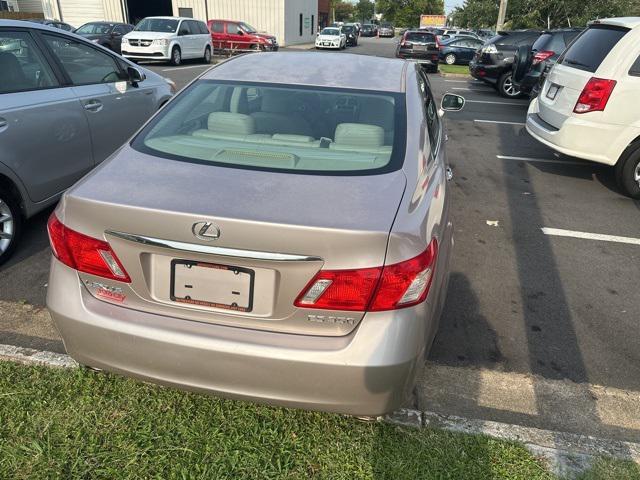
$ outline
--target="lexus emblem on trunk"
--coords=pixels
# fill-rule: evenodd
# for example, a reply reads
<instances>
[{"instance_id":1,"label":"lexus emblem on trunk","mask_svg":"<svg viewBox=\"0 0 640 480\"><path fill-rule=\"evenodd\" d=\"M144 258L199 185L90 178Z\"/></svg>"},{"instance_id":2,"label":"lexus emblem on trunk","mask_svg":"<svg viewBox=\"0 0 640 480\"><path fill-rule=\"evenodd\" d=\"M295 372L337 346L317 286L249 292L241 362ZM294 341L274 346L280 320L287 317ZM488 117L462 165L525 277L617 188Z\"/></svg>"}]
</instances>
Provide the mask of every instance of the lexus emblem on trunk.
<instances>
[{"instance_id":1,"label":"lexus emblem on trunk","mask_svg":"<svg viewBox=\"0 0 640 480\"><path fill-rule=\"evenodd\" d=\"M196 238L206 241L214 240L219 238L221 233L219 227L214 224L210 222L199 222L193 224L192 228L192 232Z\"/></svg>"}]
</instances>

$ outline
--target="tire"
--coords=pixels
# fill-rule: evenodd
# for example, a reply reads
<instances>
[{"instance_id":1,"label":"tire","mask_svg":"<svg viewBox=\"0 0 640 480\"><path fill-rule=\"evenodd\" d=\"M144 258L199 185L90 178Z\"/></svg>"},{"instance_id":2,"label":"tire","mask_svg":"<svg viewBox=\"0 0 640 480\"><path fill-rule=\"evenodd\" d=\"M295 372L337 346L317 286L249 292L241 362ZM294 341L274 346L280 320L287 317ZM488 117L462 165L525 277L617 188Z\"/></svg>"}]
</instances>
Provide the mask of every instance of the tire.
<instances>
[{"instance_id":1,"label":"tire","mask_svg":"<svg viewBox=\"0 0 640 480\"><path fill-rule=\"evenodd\" d=\"M261 52L262 50L262 48L257 44L253 44L250 46L250 50L254 52Z\"/></svg>"},{"instance_id":2,"label":"tire","mask_svg":"<svg viewBox=\"0 0 640 480\"><path fill-rule=\"evenodd\" d=\"M0 266L11 257L17 246L22 232L22 225L23 221L19 203L15 197L11 192L4 184L0 184L0 219L3 219L0 223Z\"/></svg>"},{"instance_id":3,"label":"tire","mask_svg":"<svg viewBox=\"0 0 640 480\"><path fill-rule=\"evenodd\" d=\"M524 78L531 65L532 61L531 54L531 47L527 45L523 45L518 47L514 57L513 70L513 78L516 83L520 83Z\"/></svg>"},{"instance_id":4,"label":"tire","mask_svg":"<svg viewBox=\"0 0 640 480\"><path fill-rule=\"evenodd\" d=\"M212 56L210 47L208 45L205 49L205 50L203 58L203 63L208 64L212 63L211 62L211 56Z\"/></svg>"},{"instance_id":5,"label":"tire","mask_svg":"<svg viewBox=\"0 0 640 480\"><path fill-rule=\"evenodd\" d=\"M640 199L640 141L636 141L629 146L623 153L615 166L615 176L618 185L625 194L635 199Z\"/></svg>"},{"instance_id":6,"label":"tire","mask_svg":"<svg viewBox=\"0 0 640 480\"><path fill-rule=\"evenodd\" d=\"M510 70L501 75L498 81L497 86L498 91L500 95L506 98L519 98L521 95L520 90L513 84L512 75L512 71Z\"/></svg>"},{"instance_id":7,"label":"tire","mask_svg":"<svg viewBox=\"0 0 640 480\"><path fill-rule=\"evenodd\" d=\"M457 61L455 54L451 53L450 53L446 55L444 60L447 65L454 65Z\"/></svg>"},{"instance_id":8,"label":"tire","mask_svg":"<svg viewBox=\"0 0 640 480\"><path fill-rule=\"evenodd\" d=\"M182 63L181 52L180 48L177 46L172 47L170 64L174 66L178 66Z\"/></svg>"}]
</instances>

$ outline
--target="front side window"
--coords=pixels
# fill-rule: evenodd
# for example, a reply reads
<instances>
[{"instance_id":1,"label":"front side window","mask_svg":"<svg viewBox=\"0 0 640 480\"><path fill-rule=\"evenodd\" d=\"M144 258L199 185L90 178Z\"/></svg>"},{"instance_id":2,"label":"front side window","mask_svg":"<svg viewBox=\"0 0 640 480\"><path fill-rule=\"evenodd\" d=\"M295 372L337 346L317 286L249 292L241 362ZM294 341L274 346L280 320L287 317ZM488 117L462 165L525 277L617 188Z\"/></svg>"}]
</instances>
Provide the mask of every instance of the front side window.
<instances>
[{"instance_id":1,"label":"front side window","mask_svg":"<svg viewBox=\"0 0 640 480\"><path fill-rule=\"evenodd\" d=\"M116 63L113 57L86 44L68 38L47 34L43 34L44 39L67 73L71 80L76 85L95 84L116 82L124 79L123 75Z\"/></svg>"},{"instance_id":2,"label":"front side window","mask_svg":"<svg viewBox=\"0 0 640 480\"><path fill-rule=\"evenodd\" d=\"M110 33L113 26L112 24L96 23L88 23L77 29L75 33L82 34L98 34L102 35Z\"/></svg>"},{"instance_id":3,"label":"front side window","mask_svg":"<svg viewBox=\"0 0 640 480\"><path fill-rule=\"evenodd\" d=\"M239 34L239 28L238 24L232 23L228 23L227 26L227 33L230 34L235 35Z\"/></svg>"},{"instance_id":4,"label":"front side window","mask_svg":"<svg viewBox=\"0 0 640 480\"><path fill-rule=\"evenodd\" d=\"M427 82L422 73L420 73L418 77L418 85L423 100L424 112L430 143L431 150L433 158L435 158L439 147L440 129L440 122L438 114L438 108L436 104Z\"/></svg>"},{"instance_id":5,"label":"front side window","mask_svg":"<svg viewBox=\"0 0 640 480\"><path fill-rule=\"evenodd\" d=\"M0 36L0 94L30 90L34 90L55 87L58 83L53 73L41 54L30 35L23 32L13 32L1 31Z\"/></svg>"},{"instance_id":6,"label":"front side window","mask_svg":"<svg viewBox=\"0 0 640 480\"><path fill-rule=\"evenodd\" d=\"M148 31L168 33L175 33L177 30L179 22L178 20L170 19L146 18L137 24L134 30L139 31Z\"/></svg>"},{"instance_id":7,"label":"front side window","mask_svg":"<svg viewBox=\"0 0 640 480\"><path fill-rule=\"evenodd\" d=\"M406 116L403 94L385 93L330 88L289 86L243 82L236 83L201 80L192 85L166 107L132 142L133 148L149 154L181 161L189 161L227 167L328 175L380 173L400 168L403 160Z\"/></svg>"}]
</instances>

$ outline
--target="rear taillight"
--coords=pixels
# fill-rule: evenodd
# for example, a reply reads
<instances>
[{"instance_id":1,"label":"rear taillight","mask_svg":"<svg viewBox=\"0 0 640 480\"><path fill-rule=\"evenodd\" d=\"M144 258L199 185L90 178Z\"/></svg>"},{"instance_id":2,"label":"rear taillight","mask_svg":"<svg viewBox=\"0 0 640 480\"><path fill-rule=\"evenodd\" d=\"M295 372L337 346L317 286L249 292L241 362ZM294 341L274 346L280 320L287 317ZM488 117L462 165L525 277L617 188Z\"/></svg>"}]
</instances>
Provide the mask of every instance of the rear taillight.
<instances>
[{"instance_id":1,"label":"rear taillight","mask_svg":"<svg viewBox=\"0 0 640 480\"><path fill-rule=\"evenodd\" d=\"M573 111L579 114L597 111L603 111L605 108L612 92L616 84L615 80L602 79L593 77L586 84L579 97Z\"/></svg>"},{"instance_id":2,"label":"rear taillight","mask_svg":"<svg viewBox=\"0 0 640 480\"><path fill-rule=\"evenodd\" d=\"M78 271L113 280L130 283L131 280L121 263L107 242L90 237L68 228L58 220L54 212L50 217L47 225L51 247L54 255L60 262Z\"/></svg>"},{"instance_id":3,"label":"rear taillight","mask_svg":"<svg viewBox=\"0 0 640 480\"><path fill-rule=\"evenodd\" d=\"M539 51L534 54L532 64L536 65L548 59L554 55L555 55L555 52L551 51Z\"/></svg>"},{"instance_id":4,"label":"rear taillight","mask_svg":"<svg viewBox=\"0 0 640 480\"><path fill-rule=\"evenodd\" d=\"M295 302L296 306L304 308L356 311L383 311L404 308L421 303L426 299L433 277L437 252L437 243L434 239L426 250L414 258L392 265L354 270L324 270L319 272L305 288Z\"/></svg>"}]
</instances>

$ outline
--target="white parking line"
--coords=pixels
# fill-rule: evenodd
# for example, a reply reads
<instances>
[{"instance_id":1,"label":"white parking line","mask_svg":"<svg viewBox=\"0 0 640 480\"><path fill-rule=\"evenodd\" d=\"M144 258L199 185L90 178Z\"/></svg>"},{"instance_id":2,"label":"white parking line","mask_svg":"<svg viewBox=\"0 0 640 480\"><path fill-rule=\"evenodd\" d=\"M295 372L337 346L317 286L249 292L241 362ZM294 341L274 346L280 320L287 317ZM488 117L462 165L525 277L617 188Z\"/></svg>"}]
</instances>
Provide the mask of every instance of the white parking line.
<instances>
[{"instance_id":1,"label":"white parking line","mask_svg":"<svg viewBox=\"0 0 640 480\"><path fill-rule=\"evenodd\" d=\"M544 234L552 236L572 237L575 238L602 241L621 243L636 245L640 245L640 239L636 238L594 233L575 231L554 228L542 227L541 229Z\"/></svg>"},{"instance_id":2,"label":"white parking line","mask_svg":"<svg viewBox=\"0 0 640 480\"><path fill-rule=\"evenodd\" d=\"M211 66L212 65L207 64L205 65L197 65L191 66L179 67L163 69L161 71L165 72L170 71L183 70L187 69L202 68L207 68Z\"/></svg>"},{"instance_id":3,"label":"white parking line","mask_svg":"<svg viewBox=\"0 0 640 480\"><path fill-rule=\"evenodd\" d=\"M471 103L490 104L507 105L518 106L527 107L528 103L503 102L499 101L494 101L474 100L470 100L466 99L466 103Z\"/></svg>"},{"instance_id":4,"label":"white parking line","mask_svg":"<svg viewBox=\"0 0 640 480\"><path fill-rule=\"evenodd\" d=\"M467 80L444 80L445 82L452 83L463 83L467 84L470 82Z\"/></svg>"},{"instance_id":5,"label":"white parking line","mask_svg":"<svg viewBox=\"0 0 640 480\"><path fill-rule=\"evenodd\" d=\"M573 165L588 166L592 167L598 165L589 162L583 161L553 160L555 159L542 159L529 157L509 156L500 155L496 155L496 158L504 160L509 160L530 162L547 163L560 164Z\"/></svg>"},{"instance_id":6,"label":"white parking line","mask_svg":"<svg viewBox=\"0 0 640 480\"><path fill-rule=\"evenodd\" d=\"M474 119L474 122L480 123L497 124L514 125L519 126L523 126L526 124L522 122L498 121L490 120Z\"/></svg>"}]
</instances>

